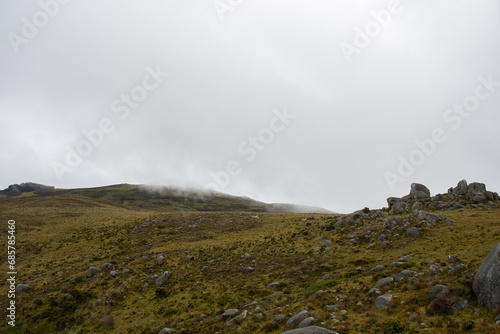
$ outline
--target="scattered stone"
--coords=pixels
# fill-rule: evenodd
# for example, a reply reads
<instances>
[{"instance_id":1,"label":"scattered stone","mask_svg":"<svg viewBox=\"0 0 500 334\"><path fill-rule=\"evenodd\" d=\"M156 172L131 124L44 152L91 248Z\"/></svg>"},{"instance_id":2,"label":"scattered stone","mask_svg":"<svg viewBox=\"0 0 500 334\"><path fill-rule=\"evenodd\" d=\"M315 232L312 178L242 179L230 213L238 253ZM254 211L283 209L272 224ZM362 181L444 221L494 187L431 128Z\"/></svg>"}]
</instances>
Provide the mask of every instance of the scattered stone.
<instances>
[{"instance_id":1,"label":"scattered stone","mask_svg":"<svg viewBox=\"0 0 500 334\"><path fill-rule=\"evenodd\" d=\"M247 316L248 312L248 310L244 310L241 314L230 320L226 325L229 327L235 324L241 324Z\"/></svg>"},{"instance_id":2,"label":"scattered stone","mask_svg":"<svg viewBox=\"0 0 500 334\"><path fill-rule=\"evenodd\" d=\"M254 302L251 302L242 306L241 308L244 309L246 309L257 304L257 301L252 301ZM261 309L259 307L259 310L255 310L258 311Z\"/></svg>"},{"instance_id":3,"label":"scattered stone","mask_svg":"<svg viewBox=\"0 0 500 334\"><path fill-rule=\"evenodd\" d=\"M238 313L240 311L237 309L228 309L228 310L223 313L225 314L222 314L222 320L224 321L228 319Z\"/></svg>"},{"instance_id":4,"label":"scattered stone","mask_svg":"<svg viewBox=\"0 0 500 334\"><path fill-rule=\"evenodd\" d=\"M406 202L402 201L401 201L394 203L394 205L392 207L392 212L397 213L401 213L406 211L407 210L407 206Z\"/></svg>"},{"instance_id":5,"label":"scattered stone","mask_svg":"<svg viewBox=\"0 0 500 334\"><path fill-rule=\"evenodd\" d=\"M406 230L407 237L408 236L415 238L419 238L420 236L420 231L415 227L411 227Z\"/></svg>"},{"instance_id":6,"label":"scattered stone","mask_svg":"<svg viewBox=\"0 0 500 334\"><path fill-rule=\"evenodd\" d=\"M329 247L333 245L333 242L329 240L323 240L323 243L325 247Z\"/></svg>"},{"instance_id":7,"label":"scattered stone","mask_svg":"<svg viewBox=\"0 0 500 334\"><path fill-rule=\"evenodd\" d=\"M380 296L375 300L375 307L379 309L383 308L387 308L392 300L393 296L388 294L384 294Z\"/></svg>"},{"instance_id":8,"label":"scattered stone","mask_svg":"<svg viewBox=\"0 0 500 334\"><path fill-rule=\"evenodd\" d=\"M371 249L375 247L375 245L376 244L372 243L368 245L367 245L365 249L368 249L366 250Z\"/></svg>"},{"instance_id":9,"label":"scattered stone","mask_svg":"<svg viewBox=\"0 0 500 334\"><path fill-rule=\"evenodd\" d=\"M285 321L286 320L286 316L282 314L278 315L274 318L273 322L274 321L276 323L281 323Z\"/></svg>"},{"instance_id":10,"label":"scattered stone","mask_svg":"<svg viewBox=\"0 0 500 334\"><path fill-rule=\"evenodd\" d=\"M439 298L439 295L443 293L448 293L449 291L449 290L447 286L438 284L433 287L432 288L429 293L429 300L432 301L433 301Z\"/></svg>"},{"instance_id":11,"label":"scattered stone","mask_svg":"<svg viewBox=\"0 0 500 334\"><path fill-rule=\"evenodd\" d=\"M484 307L496 307L500 306L500 242L492 250L485 259L477 271L473 284L473 289L478 299L479 306Z\"/></svg>"},{"instance_id":12,"label":"scattered stone","mask_svg":"<svg viewBox=\"0 0 500 334\"><path fill-rule=\"evenodd\" d=\"M423 210L423 206L420 202L416 201L417 202L413 202L415 203L413 204L411 209L412 213L418 213L418 212Z\"/></svg>"},{"instance_id":13,"label":"scattered stone","mask_svg":"<svg viewBox=\"0 0 500 334\"><path fill-rule=\"evenodd\" d=\"M167 271L165 271L160 277L156 279L155 283L157 287L161 287L168 279L171 275L171 273Z\"/></svg>"},{"instance_id":14,"label":"scattered stone","mask_svg":"<svg viewBox=\"0 0 500 334\"><path fill-rule=\"evenodd\" d=\"M94 276L98 271L98 268L94 267L90 267L87 271L87 277L90 278Z\"/></svg>"},{"instance_id":15,"label":"scattered stone","mask_svg":"<svg viewBox=\"0 0 500 334\"><path fill-rule=\"evenodd\" d=\"M313 215L309 215L306 219L307 220L314 220L314 216Z\"/></svg>"},{"instance_id":16,"label":"scattered stone","mask_svg":"<svg viewBox=\"0 0 500 334\"><path fill-rule=\"evenodd\" d=\"M279 284L279 282L275 282L270 284L266 287L269 289L273 289L277 288L277 287Z\"/></svg>"},{"instance_id":17,"label":"scattered stone","mask_svg":"<svg viewBox=\"0 0 500 334\"><path fill-rule=\"evenodd\" d=\"M158 334L162 334L173 333L175 332L175 329L169 328L165 328L161 330Z\"/></svg>"},{"instance_id":18,"label":"scattered stone","mask_svg":"<svg viewBox=\"0 0 500 334\"><path fill-rule=\"evenodd\" d=\"M30 289L30 285L26 284L18 284L17 289L17 295L19 295L26 292Z\"/></svg>"},{"instance_id":19,"label":"scattered stone","mask_svg":"<svg viewBox=\"0 0 500 334\"><path fill-rule=\"evenodd\" d=\"M190 255L188 255L185 257L185 261L190 261L194 260L194 257Z\"/></svg>"},{"instance_id":20,"label":"scattered stone","mask_svg":"<svg viewBox=\"0 0 500 334\"><path fill-rule=\"evenodd\" d=\"M465 299L456 303L451 306L451 311L454 313L456 313L469 307L470 305L467 299Z\"/></svg>"},{"instance_id":21,"label":"scattered stone","mask_svg":"<svg viewBox=\"0 0 500 334\"><path fill-rule=\"evenodd\" d=\"M251 256L249 253L245 253L244 256L245 259L248 260L252 257Z\"/></svg>"},{"instance_id":22,"label":"scattered stone","mask_svg":"<svg viewBox=\"0 0 500 334\"><path fill-rule=\"evenodd\" d=\"M312 326L316 323L316 319L313 317L309 317L303 320L299 323L298 328L303 328Z\"/></svg>"},{"instance_id":23,"label":"scattered stone","mask_svg":"<svg viewBox=\"0 0 500 334\"><path fill-rule=\"evenodd\" d=\"M373 272L382 271L380 270L384 270L387 268L383 265L378 265L370 269Z\"/></svg>"},{"instance_id":24,"label":"scattered stone","mask_svg":"<svg viewBox=\"0 0 500 334\"><path fill-rule=\"evenodd\" d=\"M366 294L370 296L375 295L380 295L381 293L381 291L377 288L374 288L370 289L368 293Z\"/></svg>"},{"instance_id":25,"label":"scattered stone","mask_svg":"<svg viewBox=\"0 0 500 334\"><path fill-rule=\"evenodd\" d=\"M389 242L385 241L384 241L379 245L383 248L387 248L389 246Z\"/></svg>"},{"instance_id":26,"label":"scattered stone","mask_svg":"<svg viewBox=\"0 0 500 334\"><path fill-rule=\"evenodd\" d=\"M429 273L430 277L432 277L437 276L439 269L440 268L436 265L432 264L429 268Z\"/></svg>"},{"instance_id":27,"label":"scattered stone","mask_svg":"<svg viewBox=\"0 0 500 334\"><path fill-rule=\"evenodd\" d=\"M424 185L416 183L412 183L410 192L409 197L412 199L423 199L430 198L430 190Z\"/></svg>"},{"instance_id":28,"label":"scattered stone","mask_svg":"<svg viewBox=\"0 0 500 334\"><path fill-rule=\"evenodd\" d=\"M326 281L332 280L332 277L330 275L326 274L323 276L323 280Z\"/></svg>"},{"instance_id":29,"label":"scattered stone","mask_svg":"<svg viewBox=\"0 0 500 334\"><path fill-rule=\"evenodd\" d=\"M465 266L464 264L460 264L460 265L447 269L448 274L453 275L454 275L461 272L465 270Z\"/></svg>"},{"instance_id":30,"label":"scattered stone","mask_svg":"<svg viewBox=\"0 0 500 334\"><path fill-rule=\"evenodd\" d=\"M385 285L389 285L394 283L394 278L390 277L387 277L380 280L376 283L375 288L379 288L385 286Z\"/></svg>"},{"instance_id":31,"label":"scattered stone","mask_svg":"<svg viewBox=\"0 0 500 334\"><path fill-rule=\"evenodd\" d=\"M286 331L281 333L282 334L338 334L338 333L319 326L309 326L311 327L300 328Z\"/></svg>"},{"instance_id":32,"label":"scattered stone","mask_svg":"<svg viewBox=\"0 0 500 334\"><path fill-rule=\"evenodd\" d=\"M399 273L393 276L394 280L397 281L402 280L402 279L411 277L416 275L417 274L413 271L409 270L404 270Z\"/></svg>"},{"instance_id":33,"label":"scattered stone","mask_svg":"<svg viewBox=\"0 0 500 334\"><path fill-rule=\"evenodd\" d=\"M494 319L495 324L500 325L500 314L495 318L495 321Z\"/></svg>"},{"instance_id":34,"label":"scattered stone","mask_svg":"<svg viewBox=\"0 0 500 334\"><path fill-rule=\"evenodd\" d=\"M102 268L103 270L107 270L109 271L113 270L114 266L114 265L110 263L107 263L103 264Z\"/></svg>"},{"instance_id":35,"label":"scattered stone","mask_svg":"<svg viewBox=\"0 0 500 334\"><path fill-rule=\"evenodd\" d=\"M117 276L118 274L118 272L113 270L113 271L110 272L109 276L113 278Z\"/></svg>"},{"instance_id":36,"label":"scattered stone","mask_svg":"<svg viewBox=\"0 0 500 334\"><path fill-rule=\"evenodd\" d=\"M302 310L293 316L286 322L285 326L287 329L295 327L297 327L300 322L309 316L309 312L306 310Z\"/></svg>"},{"instance_id":37,"label":"scattered stone","mask_svg":"<svg viewBox=\"0 0 500 334\"><path fill-rule=\"evenodd\" d=\"M155 260L158 262L160 262L164 260L166 258L161 254L159 254L156 258Z\"/></svg>"}]
</instances>

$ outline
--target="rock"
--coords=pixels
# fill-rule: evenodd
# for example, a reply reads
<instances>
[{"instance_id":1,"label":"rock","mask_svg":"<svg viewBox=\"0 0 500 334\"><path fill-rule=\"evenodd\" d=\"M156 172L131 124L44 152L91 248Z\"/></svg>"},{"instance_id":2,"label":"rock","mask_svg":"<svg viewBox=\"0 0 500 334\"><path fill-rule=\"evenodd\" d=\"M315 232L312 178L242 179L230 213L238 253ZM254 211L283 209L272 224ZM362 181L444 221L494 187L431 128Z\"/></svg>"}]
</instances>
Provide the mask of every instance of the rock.
<instances>
[{"instance_id":1,"label":"rock","mask_svg":"<svg viewBox=\"0 0 500 334\"><path fill-rule=\"evenodd\" d=\"M113 270L114 266L114 265L110 263L106 263L102 265L102 269L104 270L108 270L109 271Z\"/></svg>"},{"instance_id":2,"label":"rock","mask_svg":"<svg viewBox=\"0 0 500 334\"><path fill-rule=\"evenodd\" d=\"M194 257L189 255L188 254L185 258L185 261L190 261L194 260Z\"/></svg>"},{"instance_id":3,"label":"rock","mask_svg":"<svg viewBox=\"0 0 500 334\"><path fill-rule=\"evenodd\" d=\"M433 286L429 293L429 300L432 301L433 301L439 298L441 294L450 292L447 286L438 284L438 285Z\"/></svg>"},{"instance_id":4,"label":"rock","mask_svg":"<svg viewBox=\"0 0 500 334\"><path fill-rule=\"evenodd\" d=\"M158 334L162 334L173 333L175 332L175 329L169 328L165 328L161 330Z\"/></svg>"},{"instance_id":5,"label":"rock","mask_svg":"<svg viewBox=\"0 0 500 334\"><path fill-rule=\"evenodd\" d=\"M323 240L323 243L325 247L329 247L333 245L332 241L328 240Z\"/></svg>"},{"instance_id":6,"label":"rock","mask_svg":"<svg viewBox=\"0 0 500 334\"><path fill-rule=\"evenodd\" d=\"M248 310L244 310L241 314L230 320L226 325L229 327L235 324L241 324L247 316L248 312Z\"/></svg>"},{"instance_id":7,"label":"rock","mask_svg":"<svg viewBox=\"0 0 500 334\"><path fill-rule=\"evenodd\" d=\"M17 295L19 295L26 292L30 289L30 285L26 284L18 284L17 289Z\"/></svg>"},{"instance_id":8,"label":"rock","mask_svg":"<svg viewBox=\"0 0 500 334\"><path fill-rule=\"evenodd\" d=\"M380 295L381 293L381 291L377 288L374 288L370 289L368 293L366 294L370 296L375 295Z\"/></svg>"},{"instance_id":9,"label":"rock","mask_svg":"<svg viewBox=\"0 0 500 334\"><path fill-rule=\"evenodd\" d=\"M402 279L411 277L416 275L417 274L413 271L409 270L404 270L399 273L393 276L394 280L397 281L402 280Z\"/></svg>"},{"instance_id":10,"label":"rock","mask_svg":"<svg viewBox=\"0 0 500 334\"><path fill-rule=\"evenodd\" d=\"M157 287L161 287L168 279L171 275L171 273L167 271L165 271L160 277L156 279L155 283Z\"/></svg>"},{"instance_id":11,"label":"rock","mask_svg":"<svg viewBox=\"0 0 500 334\"><path fill-rule=\"evenodd\" d=\"M467 299L465 299L456 303L451 306L451 311L454 313L456 313L464 309L469 307L470 305Z\"/></svg>"},{"instance_id":12,"label":"rock","mask_svg":"<svg viewBox=\"0 0 500 334\"><path fill-rule=\"evenodd\" d=\"M414 227L411 227L406 230L406 232L407 236L415 238L419 238L420 236L420 232L418 228Z\"/></svg>"},{"instance_id":13,"label":"rock","mask_svg":"<svg viewBox=\"0 0 500 334\"><path fill-rule=\"evenodd\" d=\"M247 260L249 260L251 257L252 256L248 253L245 253L243 257Z\"/></svg>"},{"instance_id":14,"label":"rock","mask_svg":"<svg viewBox=\"0 0 500 334\"><path fill-rule=\"evenodd\" d=\"M406 202L402 201L401 201L394 203L394 205L392 207L392 212L397 213L401 213L406 211L407 210L407 206Z\"/></svg>"},{"instance_id":15,"label":"rock","mask_svg":"<svg viewBox=\"0 0 500 334\"><path fill-rule=\"evenodd\" d=\"M286 316L282 314L278 315L272 320L276 323L281 323L285 321L286 320Z\"/></svg>"},{"instance_id":16,"label":"rock","mask_svg":"<svg viewBox=\"0 0 500 334\"><path fill-rule=\"evenodd\" d=\"M159 254L156 258L155 260L158 262L160 262L164 260L166 258L161 254Z\"/></svg>"},{"instance_id":17,"label":"rock","mask_svg":"<svg viewBox=\"0 0 500 334\"><path fill-rule=\"evenodd\" d=\"M313 215L309 215L306 219L307 220L314 220L314 216Z\"/></svg>"},{"instance_id":18,"label":"rock","mask_svg":"<svg viewBox=\"0 0 500 334\"><path fill-rule=\"evenodd\" d=\"M118 274L118 272L113 270L113 271L110 272L109 276L113 278L117 276Z\"/></svg>"},{"instance_id":19,"label":"rock","mask_svg":"<svg viewBox=\"0 0 500 334\"><path fill-rule=\"evenodd\" d=\"M461 272L465 270L465 266L464 264L460 264L460 265L447 269L448 274L453 275L454 275Z\"/></svg>"},{"instance_id":20,"label":"rock","mask_svg":"<svg viewBox=\"0 0 500 334\"><path fill-rule=\"evenodd\" d=\"M379 309L383 308L387 308L392 300L392 295L386 294L379 296L375 301L375 307Z\"/></svg>"},{"instance_id":21,"label":"rock","mask_svg":"<svg viewBox=\"0 0 500 334\"><path fill-rule=\"evenodd\" d=\"M98 272L98 268L94 267L90 267L87 271L87 276L88 278L92 277Z\"/></svg>"},{"instance_id":22,"label":"rock","mask_svg":"<svg viewBox=\"0 0 500 334\"><path fill-rule=\"evenodd\" d=\"M146 282L143 287L143 290L147 290L149 286L148 282L147 284Z\"/></svg>"},{"instance_id":23,"label":"rock","mask_svg":"<svg viewBox=\"0 0 500 334\"><path fill-rule=\"evenodd\" d=\"M387 277L380 280L376 283L375 288L379 288L384 286L386 285L393 284L394 282L394 278L390 277Z\"/></svg>"},{"instance_id":24,"label":"rock","mask_svg":"<svg viewBox=\"0 0 500 334\"><path fill-rule=\"evenodd\" d=\"M467 181L465 180L461 180L454 189L453 187L452 189L452 193L459 196L463 196L466 192L468 187Z\"/></svg>"},{"instance_id":25,"label":"rock","mask_svg":"<svg viewBox=\"0 0 500 334\"><path fill-rule=\"evenodd\" d=\"M309 326L311 327L300 328L283 332L280 334L338 334L338 333L319 326Z\"/></svg>"},{"instance_id":26,"label":"rock","mask_svg":"<svg viewBox=\"0 0 500 334\"><path fill-rule=\"evenodd\" d=\"M439 218L437 215L427 212L423 211L419 211L418 216L419 219L424 220L428 223L436 224L439 222Z\"/></svg>"},{"instance_id":27,"label":"rock","mask_svg":"<svg viewBox=\"0 0 500 334\"><path fill-rule=\"evenodd\" d=\"M415 203L413 204L411 209L412 213L418 213L418 212L423 210L423 206L420 202L416 201L417 202L413 202Z\"/></svg>"},{"instance_id":28,"label":"rock","mask_svg":"<svg viewBox=\"0 0 500 334\"><path fill-rule=\"evenodd\" d=\"M431 197L430 192L430 190L424 185L416 183L412 183L410 192L409 197L412 199L424 199L429 198Z\"/></svg>"},{"instance_id":29,"label":"rock","mask_svg":"<svg viewBox=\"0 0 500 334\"><path fill-rule=\"evenodd\" d=\"M246 309L257 304L259 302L255 301L253 301L251 302L246 304L241 307L242 309ZM260 309L260 307L257 308L259 309L256 308L258 312Z\"/></svg>"},{"instance_id":30,"label":"rock","mask_svg":"<svg viewBox=\"0 0 500 334\"><path fill-rule=\"evenodd\" d=\"M433 264L429 267L429 273L430 277L432 277L437 276L439 269L439 267Z\"/></svg>"},{"instance_id":31,"label":"rock","mask_svg":"<svg viewBox=\"0 0 500 334\"><path fill-rule=\"evenodd\" d=\"M273 289L277 288L277 287L279 284L279 282L274 282L270 284L266 287L269 289Z\"/></svg>"},{"instance_id":32,"label":"rock","mask_svg":"<svg viewBox=\"0 0 500 334\"><path fill-rule=\"evenodd\" d=\"M380 246L383 248L387 248L389 246L389 242L385 241L384 241L380 243Z\"/></svg>"},{"instance_id":33,"label":"rock","mask_svg":"<svg viewBox=\"0 0 500 334\"><path fill-rule=\"evenodd\" d=\"M246 267L245 270L247 273L251 273L255 270L251 267Z\"/></svg>"},{"instance_id":34,"label":"rock","mask_svg":"<svg viewBox=\"0 0 500 334\"><path fill-rule=\"evenodd\" d=\"M238 313L240 311L237 309L228 309L228 310L223 313L225 314L222 314L222 320L224 321L228 319Z\"/></svg>"},{"instance_id":35,"label":"rock","mask_svg":"<svg viewBox=\"0 0 500 334\"><path fill-rule=\"evenodd\" d=\"M303 320L299 323L298 328L303 328L312 326L316 323L316 319L313 317L309 317Z\"/></svg>"},{"instance_id":36,"label":"rock","mask_svg":"<svg viewBox=\"0 0 500 334\"><path fill-rule=\"evenodd\" d=\"M494 319L495 324L500 325L500 314L495 318L495 321Z\"/></svg>"},{"instance_id":37,"label":"rock","mask_svg":"<svg viewBox=\"0 0 500 334\"><path fill-rule=\"evenodd\" d=\"M500 306L500 242L492 250L488 255L480 266L475 276L473 284L473 289L478 299L478 305L484 307L496 307Z\"/></svg>"},{"instance_id":38,"label":"rock","mask_svg":"<svg viewBox=\"0 0 500 334\"><path fill-rule=\"evenodd\" d=\"M456 263L463 262L460 259L452 255L448 255L448 262L451 263Z\"/></svg>"},{"instance_id":39,"label":"rock","mask_svg":"<svg viewBox=\"0 0 500 334\"><path fill-rule=\"evenodd\" d=\"M365 249L368 249L366 250L371 249L375 247L375 244L372 243L368 245L367 245Z\"/></svg>"},{"instance_id":40,"label":"rock","mask_svg":"<svg viewBox=\"0 0 500 334\"><path fill-rule=\"evenodd\" d=\"M387 268L383 265L378 265L370 269L370 271L375 272L383 270L384 270Z\"/></svg>"},{"instance_id":41,"label":"rock","mask_svg":"<svg viewBox=\"0 0 500 334\"><path fill-rule=\"evenodd\" d=\"M332 277L330 275L326 274L323 276L323 281L327 281L332 280Z\"/></svg>"},{"instance_id":42,"label":"rock","mask_svg":"<svg viewBox=\"0 0 500 334\"><path fill-rule=\"evenodd\" d=\"M287 329L295 327L303 320L309 316L309 312L306 310L302 310L293 316L286 322L285 326Z\"/></svg>"}]
</instances>

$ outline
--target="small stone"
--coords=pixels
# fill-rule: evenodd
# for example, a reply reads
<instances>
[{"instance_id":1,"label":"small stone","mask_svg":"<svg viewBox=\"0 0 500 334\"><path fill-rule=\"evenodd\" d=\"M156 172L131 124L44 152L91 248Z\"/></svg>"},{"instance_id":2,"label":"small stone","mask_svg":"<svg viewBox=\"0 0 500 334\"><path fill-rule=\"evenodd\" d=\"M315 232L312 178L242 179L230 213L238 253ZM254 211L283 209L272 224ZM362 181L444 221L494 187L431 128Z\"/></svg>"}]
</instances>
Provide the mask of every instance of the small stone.
<instances>
[{"instance_id":1,"label":"small stone","mask_svg":"<svg viewBox=\"0 0 500 334\"><path fill-rule=\"evenodd\" d=\"M113 271L110 272L109 276L113 278L117 276L118 274L118 272L113 270Z\"/></svg>"},{"instance_id":2,"label":"small stone","mask_svg":"<svg viewBox=\"0 0 500 334\"><path fill-rule=\"evenodd\" d=\"M447 270L448 274L453 275L461 272L465 270L465 266L464 264L460 264L460 265L450 268Z\"/></svg>"},{"instance_id":3,"label":"small stone","mask_svg":"<svg viewBox=\"0 0 500 334\"><path fill-rule=\"evenodd\" d=\"M386 294L379 296L375 301L375 307L379 309L383 308L387 308L392 300L392 295Z\"/></svg>"},{"instance_id":4,"label":"small stone","mask_svg":"<svg viewBox=\"0 0 500 334\"><path fill-rule=\"evenodd\" d=\"M171 275L171 273L167 271L165 271L160 277L156 279L155 283L157 287L161 287L168 279Z\"/></svg>"},{"instance_id":5,"label":"small stone","mask_svg":"<svg viewBox=\"0 0 500 334\"><path fill-rule=\"evenodd\" d=\"M251 258L251 255L249 253L245 253L244 256L245 259L247 260Z\"/></svg>"},{"instance_id":6,"label":"small stone","mask_svg":"<svg viewBox=\"0 0 500 334\"><path fill-rule=\"evenodd\" d=\"M313 326L316 322L316 319L313 317L309 317L303 320L299 323L298 328L301 328Z\"/></svg>"},{"instance_id":7,"label":"small stone","mask_svg":"<svg viewBox=\"0 0 500 334\"><path fill-rule=\"evenodd\" d=\"M411 227L406 230L407 237L408 236L415 238L419 238L420 236L420 231L415 227Z\"/></svg>"},{"instance_id":8,"label":"small stone","mask_svg":"<svg viewBox=\"0 0 500 334\"><path fill-rule=\"evenodd\" d=\"M495 324L500 325L500 314L495 318L495 321L494 319Z\"/></svg>"},{"instance_id":9,"label":"small stone","mask_svg":"<svg viewBox=\"0 0 500 334\"><path fill-rule=\"evenodd\" d=\"M386 277L378 281L374 288L377 288L382 287L386 285L392 285L394 282L394 278L390 277Z\"/></svg>"},{"instance_id":10,"label":"small stone","mask_svg":"<svg viewBox=\"0 0 500 334\"><path fill-rule=\"evenodd\" d=\"M269 289L273 289L277 288L277 287L279 284L279 282L275 282L270 284L266 287Z\"/></svg>"},{"instance_id":11,"label":"small stone","mask_svg":"<svg viewBox=\"0 0 500 334\"><path fill-rule=\"evenodd\" d=\"M372 272L375 272L383 270L387 269L386 268L386 267L382 265L378 265L372 268L371 269Z\"/></svg>"},{"instance_id":12,"label":"small stone","mask_svg":"<svg viewBox=\"0 0 500 334\"><path fill-rule=\"evenodd\" d=\"M224 321L228 319L240 311L237 309L228 309L227 312L226 310L222 316L222 320Z\"/></svg>"},{"instance_id":13,"label":"small stone","mask_svg":"<svg viewBox=\"0 0 500 334\"><path fill-rule=\"evenodd\" d=\"M429 300L432 301L436 300L439 296L441 293L445 293L449 292L449 290L447 286L438 284L438 285L433 286L429 293Z\"/></svg>"},{"instance_id":14,"label":"small stone","mask_svg":"<svg viewBox=\"0 0 500 334\"><path fill-rule=\"evenodd\" d=\"M303 320L308 317L309 313L307 310L304 310L299 312L293 316L286 322L285 326L287 329L295 327Z\"/></svg>"},{"instance_id":15,"label":"small stone","mask_svg":"<svg viewBox=\"0 0 500 334\"><path fill-rule=\"evenodd\" d=\"M464 309L469 307L470 305L467 299L465 299L456 303L451 306L451 311L454 313L456 313Z\"/></svg>"},{"instance_id":16,"label":"small stone","mask_svg":"<svg viewBox=\"0 0 500 334\"><path fill-rule=\"evenodd\" d=\"M194 260L194 257L190 255L188 255L185 257L185 261L190 261Z\"/></svg>"},{"instance_id":17,"label":"small stone","mask_svg":"<svg viewBox=\"0 0 500 334\"><path fill-rule=\"evenodd\" d=\"M278 315L274 318L273 322L274 321L276 323L281 323L285 321L286 320L286 316L282 314Z\"/></svg>"},{"instance_id":18,"label":"small stone","mask_svg":"<svg viewBox=\"0 0 500 334\"><path fill-rule=\"evenodd\" d=\"M386 241L382 241L384 242L381 242L380 246L383 248L387 248L389 245L390 244Z\"/></svg>"},{"instance_id":19,"label":"small stone","mask_svg":"<svg viewBox=\"0 0 500 334\"><path fill-rule=\"evenodd\" d=\"M17 289L17 295L19 295L26 292L30 289L30 285L26 284L18 284Z\"/></svg>"},{"instance_id":20,"label":"small stone","mask_svg":"<svg viewBox=\"0 0 500 334\"><path fill-rule=\"evenodd\" d=\"M248 310L244 310L241 314L234 318L229 321L226 325L229 327L233 325L234 324L241 324L247 316L248 312Z\"/></svg>"},{"instance_id":21,"label":"small stone","mask_svg":"<svg viewBox=\"0 0 500 334\"><path fill-rule=\"evenodd\" d=\"M169 328L165 328L161 330L158 334L162 334L173 333L175 332L175 329Z\"/></svg>"},{"instance_id":22,"label":"small stone","mask_svg":"<svg viewBox=\"0 0 500 334\"><path fill-rule=\"evenodd\" d=\"M333 245L332 241L328 240L323 240L323 243L325 247L329 247Z\"/></svg>"},{"instance_id":23,"label":"small stone","mask_svg":"<svg viewBox=\"0 0 500 334\"><path fill-rule=\"evenodd\" d=\"M332 277L330 275L326 274L323 276L323 281L327 281L332 280Z\"/></svg>"},{"instance_id":24,"label":"small stone","mask_svg":"<svg viewBox=\"0 0 500 334\"><path fill-rule=\"evenodd\" d=\"M429 268L429 273L430 277L432 277L437 276L439 269L440 268L436 265L432 264Z\"/></svg>"},{"instance_id":25,"label":"small stone","mask_svg":"<svg viewBox=\"0 0 500 334\"><path fill-rule=\"evenodd\" d=\"M89 278L94 276L98 271L99 270L95 267L90 267L87 271L87 277Z\"/></svg>"},{"instance_id":26,"label":"small stone","mask_svg":"<svg viewBox=\"0 0 500 334\"><path fill-rule=\"evenodd\" d=\"M105 263L104 265L103 263L102 269L105 270L111 271L114 267L114 265L110 263Z\"/></svg>"}]
</instances>

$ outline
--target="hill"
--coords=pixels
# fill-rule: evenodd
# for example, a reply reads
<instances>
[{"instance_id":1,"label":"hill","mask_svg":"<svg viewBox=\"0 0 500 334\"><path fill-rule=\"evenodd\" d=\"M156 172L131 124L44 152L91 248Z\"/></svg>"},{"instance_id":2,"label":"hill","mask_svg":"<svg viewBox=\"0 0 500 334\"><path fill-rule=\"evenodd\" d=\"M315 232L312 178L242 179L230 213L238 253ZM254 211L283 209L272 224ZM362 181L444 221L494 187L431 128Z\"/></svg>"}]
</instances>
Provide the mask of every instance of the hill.
<instances>
[{"instance_id":1,"label":"hill","mask_svg":"<svg viewBox=\"0 0 500 334\"><path fill-rule=\"evenodd\" d=\"M245 212L286 212L309 213L329 213L327 209L288 204L268 204L245 197L232 196L221 193L195 190L196 189L182 189L124 184L93 188L69 189L56 189L52 187L27 183L19 185L12 185L0 192L4 197L19 198L25 198L30 197L38 199L39 203L61 200L68 202L72 200L83 199L90 203L94 202L95 206L101 205L114 206L136 211L170 212L177 211L209 211L228 212L232 211Z\"/></svg>"},{"instance_id":2,"label":"hill","mask_svg":"<svg viewBox=\"0 0 500 334\"><path fill-rule=\"evenodd\" d=\"M471 286L478 268L500 238L500 202L496 193L486 191L484 185L462 181L447 193L432 196L425 186L415 185L408 196L388 199L388 207L380 209L363 209L347 215L255 212L148 211L131 209L110 195L93 198L90 190L78 190L74 193L42 190L30 196L0 199L0 220L15 220L17 284L26 284L16 298L16 328L1 323L0 331L8 333L158 333L168 333L170 328L178 333L281 333L296 326L301 319L339 333L500 333L494 319L500 312L500 307L481 307ZM0 307L5 310L9 301L5 296L0 301ZM7 281L1 280L0 290L9 291ZM7 241L7 229L2 229L0 237ZM7 253L2 251L1 262L7 263ZM122 185L114 187L132 190L134 186Z\"/></svg>"}]
</instances>

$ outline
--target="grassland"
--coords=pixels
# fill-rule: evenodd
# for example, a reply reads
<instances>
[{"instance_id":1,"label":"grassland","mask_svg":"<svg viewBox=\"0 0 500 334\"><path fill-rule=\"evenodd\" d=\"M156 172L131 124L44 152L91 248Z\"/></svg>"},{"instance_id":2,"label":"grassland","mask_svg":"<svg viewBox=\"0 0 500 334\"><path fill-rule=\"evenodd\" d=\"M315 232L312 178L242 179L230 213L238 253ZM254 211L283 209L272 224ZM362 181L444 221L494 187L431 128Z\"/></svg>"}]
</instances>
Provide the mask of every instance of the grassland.
<instances>
[{"instance_id":1,"label":"grassland","mask_svg":"<svg viewBox=\"0 0 500 334\"><path fill-rule=\"evenodd\" d=\"M305 220L305 214L255 212L247 207L241 213L234 204L229 211L206 212L193 210L193 198L186 199L186 211L175 200L176 213L159 208L157 203L117 194L111 190L98 196L84 191L72 192L24 194L19 198L0 199L1 237L6 245L8 219L16 220L16 236L18 283L30 284L31 290L17 297L17 327L11 328L2 320L0 331L10 333L155 333L168 326L182 333L281 333L285 326L272 321L277 314L290 316L305 308L316 318L318 325L343 333L463 333L500 333L500 328L492 322L500 310L477 307L470 288L476 271L484 258L500 238L500 205L496 203L474 208L466 205L464 212L443 210L445 217L454 220L448 227L442 219L432 230L421 226L421 237L417 239L383 229L383 219L394 215L382 209L380 219L361 219L346 226L335 228L329 224L336 218L326 214L315 214L314 220ZM455 291L458 300L467 298L472 306L457 313L447 311L439 316L429 311L428 292L437 283L447 285ZM375 296L366 295L379 279L396 274L404 269L415 271L417 279L413 281L402 280L380 289L395 296L389 308L379 310L374 307ZM457 275L450 275L444 270L431 279L428 274L429 264L436 264L443 270L451 265L446 261L449 253L463 260L467 270ZM220 317L225 310L243 306L254 301L248 316L241 324L228 327ZM113 263L117 276L109 279L109 270L100 270L96 276L87 278L87 269L92 266L100 268L105 263ZM173 274L161 288L155 287L153 277L167 271ZM2 279L0 306L4 311L7 306L7 282ZM382 248L376 240L380 234L386 234L390 247ZM410 259L393 267L389 266L404 255L411 255ZM388 267L383 272L373 272L369 269L380 264ZM7 273L6 252L2 252L3 271ZM347 242L354 233L358 243ZM332 241L333 245L325 248L325 239ZM377 244L369 250L365 247L371 242ZM268 284L278 282L277 288L269 288ZM331 275L332 280L322 280L325 274ZM162 261L155 261L160 253L165 257ZM186 260L188 254L195 259Z\"/></svg>"}]
</instances>

